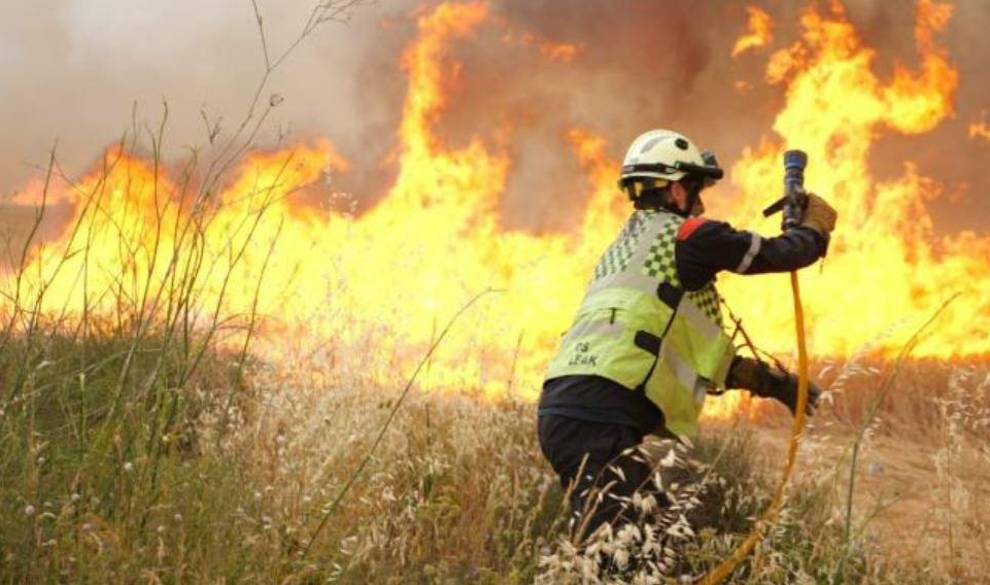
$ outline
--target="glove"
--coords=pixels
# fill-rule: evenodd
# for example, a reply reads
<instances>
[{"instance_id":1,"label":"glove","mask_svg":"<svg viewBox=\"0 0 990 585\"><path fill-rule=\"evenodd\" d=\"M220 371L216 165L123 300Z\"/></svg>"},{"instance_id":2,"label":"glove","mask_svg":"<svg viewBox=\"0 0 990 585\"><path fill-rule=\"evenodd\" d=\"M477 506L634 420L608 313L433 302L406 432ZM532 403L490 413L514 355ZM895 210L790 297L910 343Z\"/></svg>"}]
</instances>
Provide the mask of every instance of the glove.
<instances>
[{"instance_id":1,"label":"glove","mask_svg":"<svg viewBox=\"0 0 990 585\"><path fill-rule=\"evenodd\" d=\"M834 230L837 217L837 213L824 199L813 193L807 193L807 205L800 225L813 229L824 237L827 237Z\"/></svg>"},{"instance_id":2,"label":"glove","mask_svg":"<svg viewBox=\"0 0 990 585\"><path fill-rule=\"evenodd\" d=\"M751 358L736 357L731 367L726 383L728 387L750 390L756 396L774 398L788 407L792 415L796 414L798 394L798 377L790 373L773 367L765 363ZM808 416L812 416L821 393L821 389L809 381L808 399L805 411Z\"/></svg>"}]
</instances>

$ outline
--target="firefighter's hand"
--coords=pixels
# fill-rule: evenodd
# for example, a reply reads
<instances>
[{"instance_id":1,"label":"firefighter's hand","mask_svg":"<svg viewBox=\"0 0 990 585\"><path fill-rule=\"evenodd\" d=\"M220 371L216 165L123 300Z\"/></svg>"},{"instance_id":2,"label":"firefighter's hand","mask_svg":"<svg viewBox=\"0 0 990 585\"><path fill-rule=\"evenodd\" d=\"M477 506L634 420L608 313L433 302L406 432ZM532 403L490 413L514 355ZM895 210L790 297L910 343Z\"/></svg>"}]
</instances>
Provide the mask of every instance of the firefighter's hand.
<instances>
[{"instance_id":1,"label":"firefighter's hand","mask_svg":"<svg viewBox=\"0 0 990 585\"><path fill-rule=\"evenodd\" d=\"M826 237L834 230L838 213L824 199L813 193L807 193L807 205L801 225L812 229Z\"/></svg>"},{"instance_id":2,"label":"firefighter's hand","mask_svg":"<svg viewBox=\"0 0 990 585\"><path fill-rule=\"evenodd\" d=\"M728 387L746 389L751 391L754 395L776 399L788 407L792 414L796 414L798 394L798 377L762 362L751 358L737 357L731 367L727 382ZM812 416L821 393L821 389L809 381L808 400L805 413Z\"/></svg>"},{"instance_id":3,"label":"firefighter's hand","mask_svg":"<svg viewBox=\"0 0 990 585\"><path fill-rule=\"evenodd\" d=\"M761 388L756 388L751 391L758 396L773 398L787 406L792 415L796 415L798 398L798 376L772 367L768 367ZM809 380L808 391L808 397L805 411L808 416L813 415L819 398L822 392L820 388Z\"/></svg>"}]
</instances>

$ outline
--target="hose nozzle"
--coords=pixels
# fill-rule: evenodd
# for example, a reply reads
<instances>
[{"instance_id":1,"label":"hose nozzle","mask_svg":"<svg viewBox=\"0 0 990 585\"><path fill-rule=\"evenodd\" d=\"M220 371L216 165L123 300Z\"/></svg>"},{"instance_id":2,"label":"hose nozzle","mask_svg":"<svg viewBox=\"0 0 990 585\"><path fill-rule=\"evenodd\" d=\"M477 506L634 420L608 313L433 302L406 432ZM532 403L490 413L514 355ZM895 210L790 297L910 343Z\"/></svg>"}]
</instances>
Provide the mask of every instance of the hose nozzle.
<instances>
[{"instance_id":1,"label":"hose nozzle","mask_svg":"<svg viewBox=\"0 0 990 585\"><path fill-rule=\"evenodd\" d=\"M778 212L783 211L782 229L786 230L801 223L807 202L807 197L804 191L804 173L808 160L807 154L800 150L789 150L784 153L784 165L785 169L784 184L784 195L772 204L763 210L763 216L768 217Z\"/></svg>"}]
</instances>

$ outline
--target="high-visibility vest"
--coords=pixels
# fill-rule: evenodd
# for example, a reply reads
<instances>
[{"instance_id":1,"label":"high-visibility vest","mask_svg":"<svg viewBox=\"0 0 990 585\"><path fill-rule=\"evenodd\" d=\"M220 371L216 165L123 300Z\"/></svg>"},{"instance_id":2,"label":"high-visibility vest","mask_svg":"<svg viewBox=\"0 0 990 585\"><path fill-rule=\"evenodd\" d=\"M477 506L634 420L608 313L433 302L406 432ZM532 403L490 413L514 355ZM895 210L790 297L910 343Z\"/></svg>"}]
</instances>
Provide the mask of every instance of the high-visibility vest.
<instances>
[{"instance_id":1,"label":"high-visibility vest","mask_svg":"<svg viewBox=\"0 0 990 585\"><path fill-rule=\"evenodd\" d=\"M684 218L663 210L636 210L618 237L602 256L572 325L563 338L558 353L549 365L546 379L569 375L595 375L610 379L633 392L643 392L663 413L666 426L673 434L692 436L697 433L697 422L707 391L724 386L728 370L735 353L731 338L723 332L718 297L713 282L698 291L684 292L678 277L675 260L676 237Z\"/></svg>"}]
</instances>

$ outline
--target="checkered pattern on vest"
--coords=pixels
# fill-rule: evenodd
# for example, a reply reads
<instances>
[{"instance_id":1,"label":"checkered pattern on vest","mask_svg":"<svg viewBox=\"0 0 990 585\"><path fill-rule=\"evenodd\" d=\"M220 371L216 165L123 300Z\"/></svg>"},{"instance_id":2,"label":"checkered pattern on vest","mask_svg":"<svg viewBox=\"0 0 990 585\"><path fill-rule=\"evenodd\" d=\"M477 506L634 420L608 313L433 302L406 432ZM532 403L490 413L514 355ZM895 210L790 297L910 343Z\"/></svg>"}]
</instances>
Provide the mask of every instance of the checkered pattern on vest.
<instances>
[{"instance_id":1,"label":"checkered pattern on vest","mask_svg":"<svg viewBox=\"0 0 990 585\"><path fill-rule=\"evenodd\" d=\"M594 272L593 281L626 270L629 262L640 242L649 222L659 212L652 210L638 210L629 219L618 237L602 256ZM682 286L676 269L675 254L677 234L684 219L676 215L668 214L664 225L655 241L650 244L649 253L642 269L643 274L665 281L678 288ZM696 291L689 291L685 294L709 318L721 326L723 322L719 297L713 282Z\"/></svg>"},{"instance_id":2,"label":"checkered pattern on vest","mask_svg":"<svg viewBox=\"0 0 990 585\"><path fill-rule=\"evenodd\" d=\"M675 255L676 238L680 226L683 222L683 218L674 215L670 215L656 239L650 247L649 254L642 270L644 274L667 282L676 287L681 287L676 268Z\"/></svg>"},{"instance_id":3,"label":"checkered pattern on vest","mask_svg":"<svg viewBox=\"0 0 990 585\"><path fill-rule=\"evenodd\" d=\"M687 293L687 297L699 307L704 313L709 318L721 326L723 325L720 302L720 298L714 286L714 282L710 282L701 289Z\"/></svg>"},{"instance_id":4,"label":"checkered pattern on vest","mask_svg":"<svg viewBox=\"0 0 990 585\"><path fill-rule=\"evenodd\" d=\"M624 271L628 266L629 261L636 249L640 239L647 227L647 220L656 213L652 211L637 211L629 219L618 237L604 253L595 269L592 281L598 280L607 276Z\"/></svg>"}]
</instances>

